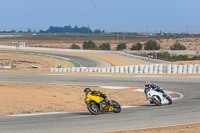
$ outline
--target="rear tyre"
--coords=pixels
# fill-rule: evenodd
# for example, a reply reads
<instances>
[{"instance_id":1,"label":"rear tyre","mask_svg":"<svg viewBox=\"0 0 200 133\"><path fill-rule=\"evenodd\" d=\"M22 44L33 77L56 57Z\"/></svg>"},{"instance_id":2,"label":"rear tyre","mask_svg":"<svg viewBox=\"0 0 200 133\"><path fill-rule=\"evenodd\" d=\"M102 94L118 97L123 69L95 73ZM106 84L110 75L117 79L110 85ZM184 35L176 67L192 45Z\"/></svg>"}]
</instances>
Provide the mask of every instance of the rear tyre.
<instances>
[{"instance_id":1,"label":"rear tyre","mask_svg":"<svg viewBox=\"0 0 200 133\"><path fill-rule=\"evenodd\" d=\"M172 100L169 96L166 98L169 102L168 104L172 104Z\"/></svg>"},{"instance_id":2,"label":"rear tyre","mask_svg":"<svg viewBox=\"0 0 200 133\"><path fill-rule=\"evenodd\" d=\"M98 115L100 112L100 110L98 106L95 102L92 102L87 105L88 110L91 114Z\"/></svg>"},{"instance_id":3,"label":"rear tyre","mask_svg":"<svg viewBox=\"0 0 200 133\"><path fill-rule=\"evenodd\" d=\"M113 100L111 100L112 102L113 108L113 112L116 113L120 113L121 111L121 107L119 103Z\"/></svg>"},{"instance_id":4,"label":"rear tyre","mask_svg":"<svg viewBox=\"0 0 200 133\"><path fill-rule=\"evenodd\" d=\"M154 95L151 100L158 106L162 106L161 99L159 96Z\"/></svg>"}]
</instances>

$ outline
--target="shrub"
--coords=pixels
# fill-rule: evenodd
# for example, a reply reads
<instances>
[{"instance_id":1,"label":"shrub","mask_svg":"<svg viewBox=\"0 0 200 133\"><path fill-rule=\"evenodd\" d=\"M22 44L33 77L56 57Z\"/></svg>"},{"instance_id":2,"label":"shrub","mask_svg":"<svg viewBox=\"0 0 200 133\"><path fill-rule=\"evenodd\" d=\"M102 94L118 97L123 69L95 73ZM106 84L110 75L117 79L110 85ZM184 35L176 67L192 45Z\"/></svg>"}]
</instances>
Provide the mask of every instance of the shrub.
<instances>
[{"instance_id":1,"label":"shrub","mask_svg":"<svg viewBox=\"0 0 200 133\"><path fill-rule=\"evenodd\" d=\"M83 49L90 50L96 50L97 48L96 44L92 41L90 40L88 41L84 41L83 46L82 44L83 48Z\"/></svg>"},{"instance_id":2,"label":"shrub","mask_svg":"<svg viewBox=\"0 0 200 133\"><path fill-rule=\"evenodd\" d=\"M71 49L80 49L80 46L76 45L77 44L72 44L70 48Z\"/></svg>"},{"instance_id":3,"label":"shrub","mask_svg":"<svg viewBox=\"0 0 200 133\"><path fill-rule=\"evenodd\" d=\"M98 48L101 50L110 50L110 44L108 43L102 43Z\"/></svg>"},{"instance_id":4,"label":"shrub","mask_svg":"<svg viewBox=\"0 0 200 133\"><path fill-rule=\"evenodd\" d=\"M180 44L181 43L176 42L173 46L170 47L171 50L186 50L186 47L185 46Z\"/></svg>"},{"instance_id":5,"label":"shrub","mask_svg":"<svg viewBox=\"0 0 200 133\"><path fill-rule=\"evenodd\" d=\"M147 50L159 50L160 48L160 44L159 44L154 40L149 40L148 42L144 44L144 49Z\"/></svg>"},{"instance_id":6,"label":"shrub","mask_svg":"<svg viewBox=\"0 0 200 133\"><path fill-rule=\"evenodd\" d=\"M121 43L117 46L117 50L122 50L127 48L126 43Z\"/></svg>"},{"instance_id":7,"label":"shrub","mask_svg":"<svg viewBox=\"0 0 200 133\"><path fill-rule=\"evenodd\" d=\"M142 48L142 44L140 43L135 44L137 45L132 45L131 50L141 50Z\"/></svg>"}]
</instances>

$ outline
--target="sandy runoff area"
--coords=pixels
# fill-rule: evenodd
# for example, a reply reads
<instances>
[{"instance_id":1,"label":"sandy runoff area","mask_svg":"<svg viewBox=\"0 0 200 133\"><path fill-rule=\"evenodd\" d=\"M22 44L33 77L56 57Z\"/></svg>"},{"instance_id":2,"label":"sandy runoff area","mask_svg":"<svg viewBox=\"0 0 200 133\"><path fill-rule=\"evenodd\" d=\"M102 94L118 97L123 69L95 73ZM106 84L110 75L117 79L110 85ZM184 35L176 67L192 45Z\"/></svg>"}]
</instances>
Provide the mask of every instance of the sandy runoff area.
<instances>
[{"instance_id":1,"label":"sandy runoff area","mask_svg":"<svg viewBox=\"0 0 200 133\"><path fill-rule=\"evenodd\" d=\"M24 114L35 113L55 112L59 112L78 111L87 110L86 103L85 105L84 98L84 89L89 86L74 86L58 85L36 84L24 84L4 83L0 83L0 115ZM129 105L138 104L143 102L146 100L145 95L143 92L137 92L133 90L114 90L97 87L89 87L93 90L96 90L101 91L109 95L110 98L117 101L122 105Z\"/></svg>"},{"instance_id":2,"label":"sandy runoff area","mask_svg":"<svg viewBox=\"0 0 200 133\"><path fill-rule=\"evenodd\" d=\"M0 65L3 65L3 63L7 63L4 65L10 65L14 67L14 68L27 69L31 68L31 65L36 66L38 66L42 68L42 69L55 68L60 64L62 64L63 67L73 67L73 64L67 61L60 60L58 59L53 59L55 58L41 56L33 55L20 54L14 53L0 53Z\"/></svg>"}]
</instances>

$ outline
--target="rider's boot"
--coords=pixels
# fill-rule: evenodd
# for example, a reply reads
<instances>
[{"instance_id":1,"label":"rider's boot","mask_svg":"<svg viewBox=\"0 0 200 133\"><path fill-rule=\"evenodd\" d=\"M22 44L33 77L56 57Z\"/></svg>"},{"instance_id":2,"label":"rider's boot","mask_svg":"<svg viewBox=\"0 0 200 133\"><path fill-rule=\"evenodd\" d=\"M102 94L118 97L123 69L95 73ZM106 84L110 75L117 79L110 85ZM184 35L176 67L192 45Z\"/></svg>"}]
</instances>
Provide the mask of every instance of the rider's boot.
<instances>
[{"instance_id":1,"label":"rider's boot","mask_svg":"<svg viewBox=\"0 0 200 133\"><path fill-rule=\"evenodd\" d=\"M112 100L110 98L109 100L110 106L113 106Z\"/></svg>"},{"instance_id":2,"label":"rider's boot","mask_svg":"<svg viewBox=\"0 0 200 133\"><path fill-rule=\"evenodd\" d=\"M170 97L164 92L163 91L163 96L167 98L168 97Z\"/></svg>"},{"instance_id":3,"label":"rider's boot","mask_svg":"<svg viewBox=\"0 0 200 133\"><path fill-rule=\"evenodd\" d=\"M150 99L150 104L154 104L155 103L151 100Z\"/></svg>"},{"instance_id":4,"label":"rider's boot","mask_svg":"<svg viewBox=\"0 0 200 133\"><path fill-rule=\"evenodd\" d=\"M103 111L102 102L103 101L99 102L100 109L100 113L104 112Z\"/></svg>"},{"instance_id":5,"label":"rider's boot","mask_svg":"<svg viewBox=\"0 0 200 133\"><path fill-rule=\"evenodd\" d=\"M111 99L105 98L106 104L106 106L112 106L112 102Z\"/></svg>"}]
</instances>

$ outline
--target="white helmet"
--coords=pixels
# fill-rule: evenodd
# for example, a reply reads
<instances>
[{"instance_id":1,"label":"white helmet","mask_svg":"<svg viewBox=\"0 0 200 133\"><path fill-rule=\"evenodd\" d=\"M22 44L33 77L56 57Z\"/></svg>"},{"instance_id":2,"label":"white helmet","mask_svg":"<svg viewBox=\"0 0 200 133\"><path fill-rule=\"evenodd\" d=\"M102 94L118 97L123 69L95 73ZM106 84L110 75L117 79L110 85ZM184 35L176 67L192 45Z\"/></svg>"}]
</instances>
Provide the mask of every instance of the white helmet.
<instances>
[{"instance_id":1,"label":"white helmet","mask_svg":"<svg viewBox=\"0 0 200 133\"><path fill-rule=\"evenodd\" d=\"M149 82L151 81L146 81L145 83L145 87L148 87L149 88L151 83Z\"/></svg>"}]
</instances>

